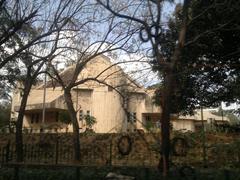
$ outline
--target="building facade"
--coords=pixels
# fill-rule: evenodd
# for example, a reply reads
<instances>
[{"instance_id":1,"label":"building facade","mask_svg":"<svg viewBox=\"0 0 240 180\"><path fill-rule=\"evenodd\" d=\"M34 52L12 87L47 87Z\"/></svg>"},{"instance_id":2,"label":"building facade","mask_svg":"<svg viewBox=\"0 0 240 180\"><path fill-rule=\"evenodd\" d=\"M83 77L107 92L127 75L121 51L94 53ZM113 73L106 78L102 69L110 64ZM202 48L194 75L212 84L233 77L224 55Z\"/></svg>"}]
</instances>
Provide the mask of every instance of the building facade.
<instances>
[{"instance_id":1,"label":"building facade","mask_svg":"<svg viewBox=\"0 0 240 180\"><path fill-rule=\"evenodd\" d=\"M92 128L95 132L100 133L127 132L134 132L138 130L150 130L146 128L150 123L155 129L159 129L160 125L161 108L153 103L154 90L147 89L134 82L118 65L113 65L108 57L102 55L97 57L92 61L88 63L78 77L78 80L82 80L88 78L98 77L99 82L93 81L88 81L73 88L71 93L80 129L80 132L85 132L87 128L85 117L88 115L96 118L96 122ZM57 82L48 81L45 85L43 84L33 87L29 95L23 122L23 130L30 132L37 133L42 131L54 133L55 132L72 132L72 126L69 122L66 104L64 99L62 87ZM200 119L195 116L187 117L180 116L172 119L173 129L180 130L186 130L195 131L197 122ZM12 111L12 118L13 122L17 118L21 97L21 88L19 87L13 92ZM66 84L73 75L75 66L74 65L65 69L60 75ZM43 102L44 92L45 87L46 89L45 102ZM43 107L45 107L45 118L43 118ZM105 83L99 83L100 81Z\"/></svg>"},{"instance_id":2,"label":"building facade","mask_svg":"<svg viewBox=\"0 0 240 180\"><path fill-rule=\"evenodd\" d=\"M85 115L90 115L96 118L97 123L93 125L93 130L98 133L123 132L133 132L139 129L143 129L144 119L152 113L160 113L161 109L152 103L152 91L148 91L135 82L118 66L113 65L108 57L104 56L98 56L85 67L78 77L78 80L97 76L101 74L98 79L106 84L102 84L94 81L89 81L73 88L71 93L80 128L80 132L84 132L86 129L86 124L84 120ZM67 111L62 88L56 83L48 81L46 87L42 84L33 88L32 89L28 98L24 119L23 128L32 132L39 132L42 128L44 131L55 132L59 132L72 131L72 125L60 122L60 115ZM19 88L14 91L12 106L12 120L16 119L18 113L21 96L21 90ZM62 80L63 78L66 83L71 77L75 67L72 66L65 69L61 74ZM43 120L43 104L45 104L45 117ZM44 88L46 89L45 102L43 102Z\"/></svg>"}]
</instances>

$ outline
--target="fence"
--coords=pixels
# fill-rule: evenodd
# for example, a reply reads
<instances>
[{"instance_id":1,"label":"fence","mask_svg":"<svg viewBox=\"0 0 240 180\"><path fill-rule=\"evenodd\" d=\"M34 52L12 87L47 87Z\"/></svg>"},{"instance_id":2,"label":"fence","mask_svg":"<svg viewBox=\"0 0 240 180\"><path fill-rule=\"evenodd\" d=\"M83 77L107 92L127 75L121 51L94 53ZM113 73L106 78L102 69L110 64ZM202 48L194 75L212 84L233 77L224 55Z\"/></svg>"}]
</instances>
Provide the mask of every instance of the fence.
<instances>
[{"instance_id":1,"label":"fence","mask_svg":"<svg viewBox=\"0 0 240 180\"><path fill-rule=\"evenodd\" d=\"M86 136L86 140L81 142L80 153L81 161L77 164L82 165L108 165L119 166L127 164L131 166L157 166L159 158L159 152L153 149L147 144L142 142L143 140L138 137L131 137L132 142L129 153L127 155L122 153L119 151L118 142L119 138L111 138L111 136L102 136L90 137ZM54 135L51 142L46 141L34 142L28 143L23 145L23 155L24 163L39 164L70 164L74 162L74 156L73 145L70 139L59 138L53 139ZM3 146L0 145L0 163L12 163L16 162L16 153L15 144L9 141L8 143Z\"/></svg>"},{"instance_id":2,"label":"fence","mask_svg":"<svg viewBox=\"0 0 240 180\"><path fill-rule=\"evenodd\" d=\"M74 160L74 154L72 146L60 144L58 141L54 144L47 144L49 143L41 144L24 144L23 147L23 151L24 163L45 164L65 164L72 163ZM90 150L91 146L86 148L82 148L81 155L81 159L83 160L79 163L82 165L88 165L92 164L94 165L101 164L103 165L109 163L110 158L111 158L109 153L105 153L96 148ZM1 164L8 163L12 163L16 162L16 152L15 145L10 143L9 142L6 146L0 147L0 152ZM110 146L104 146L105 150L110 152Z\"/></svg>"},{"instance_id":3,"label":"fence","mask_svg":"<svg viewBox=\"0 0 240 180\"><path fill-rule=\"evenodd\" d=\"M15 144L9 141L2 146L0 144L0 162L2 166L12 169L15 176L11 176L12 178L19 179L38 179L36 178L32 178L31 172L38 174L38 169L42 172L41 177L45 180L45 173L53 174L58 171L65 171L66 168L71 169L64 174L66 174L73 179L78 179L83 176L87 179L92 179L93 175L93 171L97 173L96 178L98 177L103 178L108 172L117 170L119 172L136 177L140 177L137 179L155 179L152 177L158 177L159 175L156 168L160 157L159 152L160 147L156 143L156 139L150 139L145 135L130 135L132 146L128 155L122 155L119 151L119 136L108 134L103 135L83 136L81 138L81 161L77 164L73 162L74 157L73 146L71 142L71 135L64 134L60 135L55 134L53 135L49 134L45 136L37 135L35 134L26 139L23 147L24 161L22 164L16 163L16 155ZM223 163L227 162L227 161L233 165L239 165L240 156L238 156L240 144L236 143L231 145L226 143L221 146L213 146L215 147L208 150L213 152L208 154L208 160L218 160L213 166L220 163L222 158ZM183 163L187 163L187 157L191 165L198 157L200 161L195 161L198 163L202 160L201 149L198 142L196 142L195 147L189 150L190 152L184 157L177 157L181 165L175 163L176 167L182 167ZM227 171L219 171L219 178L211 178L214 179L233 180L240 178ZM203 171L199 174L203 174L203 177L212 175ZM181 149L174 149L178 152L182 153ZM215 157L219 155L222 157L216 158L212 158ZM6 174L3 179L8 179ZM178 174L176 177L183 176ZM212 137L208 137L209 141ZM70 175L74 173L74 177ZM202 178L194 178L198 180ZM196 137L196 140L201 139ZM225 150L227 154L224 154ZM201 166L195 166L199 168ZM81 170L81 176L79 173ZM192 137L192 135L187 137Z\"/></svg>"},{"instance_id":4,"label":"fence","mask_svg":"<svg viewBox=\"0 0 240 180\"><path fill-rule=\"evenodd\" d=\"M146 153L146 151L139 152L139 139L132 137L133 142L133 146L129 155L120 155L117 145L118 138L112 139L112 136L107 135L94 137L90 137L86 136L87 140L81 142L81 160L78 164L74 163L74 157L73 146L68 138L58 138L54 139L58 135L51 135L50 139L54 140L48 141L47 137L44 137L23 145L23 150L24 160L21 164L16 162L16 153L15 144L9 141L4 146L0 146L0 160L3 167L7 168L7 172L0 173L0 178L7 179L45 179L46 175L54 177L57 171L64 172L61 178L66 179L78 179L84 177L87 179L95 179L103 178L108 172L121 169L122 172L129 171L129 169L133 169L137 162L143 162L147 158L143 156L148 156L149 164L153 156L152 152ZM142 172L141 176L145 177L145 174L148 174L148 166L146 167L138 165L138 169L140 168ZM133 176L140 176L139 171L131 172ZM35 177L32 172L39 175ZM5 169L0 167L0 171ZM32 143L37 142L39 143Z\"/></svg>"}]
</instances>

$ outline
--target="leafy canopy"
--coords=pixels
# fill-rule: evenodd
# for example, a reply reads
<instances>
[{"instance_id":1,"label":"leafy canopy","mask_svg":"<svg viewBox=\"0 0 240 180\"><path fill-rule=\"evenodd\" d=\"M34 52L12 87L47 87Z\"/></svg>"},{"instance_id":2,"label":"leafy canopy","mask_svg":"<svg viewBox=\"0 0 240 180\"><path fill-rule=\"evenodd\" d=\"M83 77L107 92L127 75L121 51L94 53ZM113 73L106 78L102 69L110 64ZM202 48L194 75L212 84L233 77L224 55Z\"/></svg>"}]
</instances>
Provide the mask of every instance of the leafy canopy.
<instances>
[{"instance_id":1,"label":"leafy canopy","mask_svg":"<svg viewBox=\"0 0 240 180\"><path fill-rule=\"evenodd\" d=\"M240 45L240 33L239 29L240 21L240 12L238 9L240 8L240 4L235 1L227 1L211 0L207 1L203 0L192 1L190 10L189 21L186 36L186 41L183 54L175 70L174 94L172 97L172 107L171 112L176 113L181 112L186 113L193 112L194 109L200 106L210 107L214 106L218 106L221 101L230 102L239 102L240 98L240 53L239 49ZM176 44L182 18L181 16L182 10L181 6L177 6L173 17L169 20L168 27L163 27L162 33L160 36L161 47L160 47L163 57L170 61ZM156 92L156 100L158 104L161 104L160 100L162 95L161 85ZM158 62L152 61L155 72L156 71L162 73L162 66L158 65Z\"/></svg>"}]
</instances>

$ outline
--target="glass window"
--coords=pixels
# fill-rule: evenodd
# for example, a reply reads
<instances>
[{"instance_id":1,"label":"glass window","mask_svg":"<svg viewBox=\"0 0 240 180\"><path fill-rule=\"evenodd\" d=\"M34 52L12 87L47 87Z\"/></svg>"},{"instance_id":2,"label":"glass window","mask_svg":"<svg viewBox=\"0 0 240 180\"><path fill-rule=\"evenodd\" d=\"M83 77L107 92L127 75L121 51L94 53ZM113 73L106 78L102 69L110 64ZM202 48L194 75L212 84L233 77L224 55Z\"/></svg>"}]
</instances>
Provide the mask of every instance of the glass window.
<instances>
[{"instance_id":1,"label":"glass window","mask_svg":"<svg viewBox=\"0 0 240 180\"><path fill-rule=\"evenodd\" d=\"M128 117L127 118L128 122L132 122L130 123L136 122L136 112L128 112Z\"/></svg>"},{"instance_id":2,"label":"glass window","mask_svg":"<svg viewBox=\"0 0 240 180\"><path fill-rule=\"evenodd\" d=\"M59 114L59 112L56 112L56 116L55 119L56 117L56 122L58 122Z\"/></svg>"},{"instance_id":3,"label":"glass window","mask_svg":"<svg viewBox=\"0 0 240 180\"><path fill-rule=\"evenodd\" d=\"M83 114L84 116L83 111L84 110L80 110L79 113L79 120L82 121L83 119Z\"/></svg>"},{"instance_id":4,"label":"glass window","mask_svg":"<svg viewBox=\"0 0 240 180\"><path fill-rule=\"evenodd\" d=\"M39 114L37 112L35 122L38 123L39 123Z\"/></svg>"},{"instance_id":5,"label":"glass window","mask_svg":"<svg viewBox=\"0 0 240 180\"><path fill-rule=\"evenodd\" d=\"M151 117L150 116L146 116L146 121L151 121Z\"/></svg>"},{"instance_id":6,"label":"glass window","mask_svg":"<svg viewBox=\"0 0 240 180\"><path fill-rule=\"evenodd\" d=\"M34 123L39 123L39 113L33 114L35 113L31 114L31 121L32 125Z\"/></svg>"},{"instance_id":7,"label":"glass window","mask_svg":"<svg viewBox=\"0 0 240 180\"><path fill-rule=\"evenodd\" d=\"M31 122L33 125L34 121L34 114L31 114Z\"/></svg>"},{"instance_id":8,"label":"glass window","mask_svg":"<svg viewBox=\"0 0 240 180\"><path fill-rule=\"evenodd\" d=\"M137 120L136 116L136 112L133 112L133 122L136 122L136 118Z\"/></svg>"},{"instance_id":9,"label":"glass window","mask_svg":"<svg viewBox=\"0 0 240 180\"><path fill-rule=\"evenodd\" d=\"M91 116L90 115L90 110L87 110L87 115Z\"/></svg>"}]
</instances>

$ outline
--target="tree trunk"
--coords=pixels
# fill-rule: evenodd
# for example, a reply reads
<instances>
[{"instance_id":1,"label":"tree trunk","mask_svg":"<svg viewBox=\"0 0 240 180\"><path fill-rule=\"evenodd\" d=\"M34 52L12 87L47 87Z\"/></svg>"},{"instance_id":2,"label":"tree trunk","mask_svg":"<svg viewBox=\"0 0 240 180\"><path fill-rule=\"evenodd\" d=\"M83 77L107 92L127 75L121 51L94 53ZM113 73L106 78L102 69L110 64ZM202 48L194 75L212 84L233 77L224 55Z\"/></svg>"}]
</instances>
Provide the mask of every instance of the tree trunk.
<instances>
[{"instance_id":1,"label":"tree trunk","mask_svg":"<svg viewBox=\"0 0 240 180\"><path fill-rule=\"evenodd\" d=\"M73 125L73 136L74 152L74 160L77 162L81 161L80 160L80 143L79 130L79 126L78 121L76 116L76 112L74 108L73 103L71 96L71 90L69 89L65 89L64 92L65 101L67 105L68 111L70 115L71 121Z\"/></svg>"},{"instance_id":2,"label":"tree trunk","mask_svg":"<svg viewBox=\"0 0 240 180\"><path fill-rule=\"evenodd\" d=\"M173 92L173 75L171 70L169 70L166 74L164 81L164 87L162 101L162 107L161 126L161 134L162 144L161 148L162 158L162 162L160 162L162 166L163 170L163 176L167 176L169 169L169 164L170 146L170 118L171 110L170 112L171 100L171 96Z\"/></svg>"},{"instance_id":3,"label":"tree trunk","mask_svg":"<svg viewBox=\"0 0 240 180\"><path fill-rule=\"evenodd\" d=\"M167 177L169 170L169 165L170 143L170 126L171 104L171 99L174 92L174 85L176 76L174 76L177 64L179 64L179 63L181 59L181 54L184 47L186 34L188 18L188 14L189 0L184 0L183 9L183 22L180 30L178 39L178 43L175 48L174 52L171 59L171 63L165 68L164 87L162 98L163 98L162 105L162 115L161 119L162 123L161 127L162 149L162 157L163 177Z\"/></svg>"},{"instance_id":4,"label":"tree trunk","mask_svg":"<svg viewBox=\"0 0 240 180\"><path fill-rule=\"evenodd\" d=\"M32 80L27 78L26 79L24 83L23 98L22 96L20 107L18 114L18 116L16 124L16 138L15 136L16 144L16 150L17 162L19 162L23 161L23 141L22 132L23 120L28 97L29 94L32 86Z\"/></svg>"}]
</instances>

